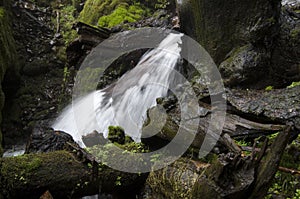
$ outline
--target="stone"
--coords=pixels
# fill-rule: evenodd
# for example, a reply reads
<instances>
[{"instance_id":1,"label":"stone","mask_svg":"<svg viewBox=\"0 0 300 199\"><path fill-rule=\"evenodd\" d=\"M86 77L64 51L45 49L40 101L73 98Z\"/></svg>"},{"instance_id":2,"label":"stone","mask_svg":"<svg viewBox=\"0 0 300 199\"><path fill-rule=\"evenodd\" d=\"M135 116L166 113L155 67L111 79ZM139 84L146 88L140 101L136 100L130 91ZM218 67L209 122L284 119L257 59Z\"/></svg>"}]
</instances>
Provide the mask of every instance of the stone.
<instances>
[{"instance_id":1,"label":"stone","mask_svg":"<svg viewBox=\"0 0 300 199\"><path fill-rule=\"evenodd\" d=\"M237 48L230 53L228 58L220 64L219 69L222 75L223 81L226 86L237 85L241 86L242 84L249 83L253 83L265 76L265 68L268 62L270 55L262 49L256 49L250 44ZM260 52L257 50L263 50Z\"/></svg>"},{"instance_id":2,"label":"stone","mask_svg":"<svg viewBox=\"0 0 300 199\"><path fill-rule=\"evenodd\" d=\"M271 62L272 62L272 66L271 70L272 74L275 84L274 86L281 85L288 85L294 81L300 81L300 14L295 11L300 8L300 3L297 4L286 4L282 9L280 19L280 23L281 25L279 33L274 42L274 44ZM294 1L291 2L295 3Z\"/></svg>"},{"instance_id":3,"label":"stone","mask_svg":"<svg viewBox=\"0 0 300 199\"><path fill-rule=\"evenodd\" d=\"M71 135L61 131L56 131L49 127L38 125L38 126L34 128L33 132L31 135L30 139L27 144L25 152L26 154L31 153L42 153L49 152L66 149L66 146L68 142L76 145Z\"/></svg>"},{"instance_id":4,"label":"stone","mask_svg":"<svg viewBox=\"0 0 300 199\"><path fill-rule=\"evenodd\" d=\"M278 28L278 20L280 12L280 0L247 0L242 2L237 0L222 1L216 0L187 0L178 5L179 7L179 15L183 31L188 35L196 39L210 54L216 63L216 64L220 64L231 50L247 42L249 42L265 46L268 41L272 39Z\"/></svg>"}]
</instances>

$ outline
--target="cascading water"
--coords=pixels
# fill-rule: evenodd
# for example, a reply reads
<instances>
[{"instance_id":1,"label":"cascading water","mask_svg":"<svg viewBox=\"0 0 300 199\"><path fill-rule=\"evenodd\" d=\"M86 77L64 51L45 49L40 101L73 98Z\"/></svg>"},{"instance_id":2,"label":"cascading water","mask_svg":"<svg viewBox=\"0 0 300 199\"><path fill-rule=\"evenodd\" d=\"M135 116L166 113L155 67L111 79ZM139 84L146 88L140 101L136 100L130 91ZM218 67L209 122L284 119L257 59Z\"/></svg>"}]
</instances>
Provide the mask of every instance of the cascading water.
<instances>
[{"instance_id":1,"label":"cascading water","mask_svg":"<svg viewBox=\"0 0 300 199\"><path fill-rule=\"evenodd\" d=\"M126 73L115 83L103 89L92 92L82 98L75 100L72 105L66 108L53 125L54 130L62 130L72 135L75 141L84 146L82 142L82 136L90 133L95 130L101 133L106 137L108 132L108 126L120 126L124 128L126 134L132 137L135 141L139 141L141 137L141 131L146 115L148 109L156 105L156 99L167 95L170 85L176 83L175 72L175 67L180 56L181 46L180 48L182 34L178 34L170 33L159 45L158 47L145 54L140 60L136 67ZM79 113L81 115L75 115Z\"/></svg>"}]
</instances>

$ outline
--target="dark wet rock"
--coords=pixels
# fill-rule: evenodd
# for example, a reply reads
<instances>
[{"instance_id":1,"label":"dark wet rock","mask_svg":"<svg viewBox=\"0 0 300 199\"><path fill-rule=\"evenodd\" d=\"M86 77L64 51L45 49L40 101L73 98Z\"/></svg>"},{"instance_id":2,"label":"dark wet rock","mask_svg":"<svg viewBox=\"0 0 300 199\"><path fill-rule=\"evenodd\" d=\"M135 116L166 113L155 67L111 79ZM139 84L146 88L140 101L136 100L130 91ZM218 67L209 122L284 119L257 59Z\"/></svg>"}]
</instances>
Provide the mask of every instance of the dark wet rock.
<instances>
[{"instance_id":1,"label":"dark wet rock","mask_svg":"<svg viewBox=\"0 0 300 199\"><path fill-rule=\"evenodd\" d=\"M77 22L79 23L74 24L73 29L75 29L79 35L79 37L77 38L67 46L66 52L69 65L70 66L75 66L76 69L79 69L80 66L85 57L90 51L94 47L110 36L111 31L107 29L103 28L97 28L81 22Z\"/></svg>"},{"instance_id":2,"label":"dark wet rock","mask_svg":"<svg viewBox=\"0 0 300 199\"><path fill-rule=\"evenodd\" d=\"M107 143L108 141L108 140L104 138L102 133L98 133L97 131L93 131L93 132L85 136L82 136L82 140L84 143L86 147L91 147L97 145L103 145Z\"/></svg>"},{"instance_id":3,"label":"dark wet rock","mask_svg":"<svg viewBox=\"0 0 300 199\"><path fill-rule=\"evenodd\" d=\"M98 82L97 89L102 89L109 85L113 83L124 74L136 66L142 56L146 53L148 49L140 49L130 52L126 53L118 58L107 68L106 69L100 78Z\"/></svg>"},{"instance_id":4,"label":"dark wet rock","mask_svg":"<svg viewBox=\"0 0 300 199\"><path fill-rule=\"evenodd\" d=\"M295 11L300 8L300 3L294 3L297 1L292 1L291 4L287 3L282 9L280 19L280 25L281 23L279 34L276 38L274 42L274 49L272 55L272 75L274 78L274 86L280 85L289 85L291 82L300 80L300 13Z\"/></svg>"},{"instance_id":5,"label":"dark wet rock","mask_svg":"<svg viewBox=\"0 0 300 199\"><path fill-rule=\"evenodd\" d=\"M53 25L51 19L52 11L47 7L40 7L35 4L26 4L22 1L17 1L12 8L13 13L12 15L13 35L16 42L16 50L19 56L19 61L21 66L20 73L21 76L19 84L10 84L18 87L9 95L4 107L5 119L3 123L3 131L5 135L5 145L12 145L17 142L16 138L27 140L31 132L37 121L54 118L56 113L59 109L59 104L69 101L67 95L69 92L67 82L64 78L64 62L59 58L60 54L55 50L61 44L57 39L54 32L51 29ZM9 86L6 90L11 90ZM56 43L53 43L54 39Z\"/></svg>"},{"instance_id":6,"label":"dark wet rock","mask_svg":"<svg viewBox=\"0 0 300 199\"><path fill-rule=\"evenodd\" d=\"M127 23L122 24L118 25L117 26L112 28L112 31L113 33L120 32L137 28L148 27L156 27L172 29L173 25L172 24L172 20L175 16L173 13L168 10L161 9L154 12L151 17L146 18L138 21L137 22Z\"/></svg>"},{"instance_id":7,"label":"dark wet rock","mask_svg":"<svg viewBox=\"0 0 300 199\"><path fill-rule=\"evenodd\" d=\"M225 85L237 87L241 86L245 86L249 88L263 88L269 85L279 88L284 87L294 81L299 81L300 77L300 43L300 28L299 1L292 0L282 1L282 10L280 0L260 0L243 2L242 4L238 1L234 0L224 2L216 1L204 1L188 0L179 5L179 13L183 31L197 40L211 55L218 66L220 63L220 70L225 80Z\"/></svg>"},{"instance_id":8,"label":"dark wet rock","mask_svg":"<svg viewBox=\"0 0 300 199\"><path fill-rule=\"evenodd\" d=\"M68 143L76 145L71 135L61 131L56 131L51 128L43 126L37 126L33 131L27 144L25 154L32 153L41 153L67 149L66 148Z\"/></svg>"},{"instance_id":9,"label":"dark wet rock","mask_svg":"<svg viewBox=\"0 0 300 199\"><path fill-rule=\"evenodd\" d=\"M266 66L267 68L269 57L270 59L270 54L263 49L255 48L253 45L250 44L243 46L233 50L232 51L227 59L220 64L219 69L222 75L223 80L225 85L229 86L234 85L250 84L253 83L262 78L265 78Z\"/></svg>"},{"instance_id":10,"label":"dark wet rock","mask_svg":"<svg viewBox=\"0 0 300 199\"><path fill-rule=\"evenodd\" d=\"M16 51L15 42L12 36L11 17L10 19L11 13L10 7L7 1L3 1L5 2L1 2L0 11L0 52L1 50L0 59L0 125L2 122L2 118L5 118L5 113L2 114L3 109L5 101L9 100L10 95L15 91L17 86L19 82L19 70L17 61L18 57ZM0 158L3 154L2 145L2 133L0 129Z\"/></svg>"},{"instance_id":11,"label":"dark wet rock","mask_svg":"<svg viewBox=\"0 0 300 199\"><path fill-rule=\"evenodd\" d=\"M241 2L237 0L224 1L214 0L206 0L202 1L194 0L187 0L179 4L179 12L182 28L187 35L191 36L197 40L210 54L216 63L216 64L220 64L231 50L250 42L263 48L269 47L273 37L277 33L278 25L278 19L280 12L280 0L249 0Z\"/></svg>"},{"instance_id":12,"label":"dark wet rock","mask_svg":"<svg viewBox=\"0 0 300 199\"><path fill-rule=\"evenodd\" d=\"M92 26L89 25L82 22L77 22L79 23L74 24L73 28L76 29L77 33L82 36L85 35L93 37L91 36L93 36L104 39L109 37L111 32L110 31L109 29L96 27Z\"/></svg>"},{"instance_id":13,"label":"dark wet rock","mask_svg":"<svg viewBox=\"0 0 300 199\"><path fill-rule=\"evenodd\" d=\"M225 79L225 86L230 86L237 87L241 86L249 88L263 88L274 79L271 75L271 54L273 50L274 40L278 34L280 25L279 21L281 4L279 0L247 0L242 3L237 0L233 0L221 2L217 0L206 0L202 1L194 0L187 0L179 4L179 15L183 32L190 36L200 43L211 56L216 64L221 66L221 74Z\"/></svg>"},{"instance_id":14,"label":"dark wet rock","mask_svg":"<svg viewBox=\"0 0 300 199\"><path fill-rule=\"evenodd\" d=\"M296 128L300 130L300 91L299 86L295 86L297 87L286 89L277 89L269 91L261 90L230 90L227 94L227 99L230 104L238 110L244 113L269 118L269 120L277 121L285 124L287 122L293 122Z\"/></svg>"}]
</instances>

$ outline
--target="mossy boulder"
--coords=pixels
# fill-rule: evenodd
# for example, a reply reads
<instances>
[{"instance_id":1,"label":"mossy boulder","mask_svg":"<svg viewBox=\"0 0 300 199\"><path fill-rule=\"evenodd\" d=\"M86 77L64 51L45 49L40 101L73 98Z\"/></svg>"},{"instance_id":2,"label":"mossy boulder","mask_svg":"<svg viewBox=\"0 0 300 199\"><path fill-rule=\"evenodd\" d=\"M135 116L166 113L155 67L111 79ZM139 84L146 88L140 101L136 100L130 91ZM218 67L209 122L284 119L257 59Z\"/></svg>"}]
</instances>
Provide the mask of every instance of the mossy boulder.
<instances>
[{"instance_id":1,"label":"mossy boulder","mask_svg":"<svg viewBox=\"0 0 300 199\"><path fill-rule=\"evenodd\" d=\"M125 142L125 133L123 128L116 126L109 126L108 130L109 130L108 134L108 138L111 142L115 143L124 144Z\"/></svg>"},{"instance_id":2,"label":"mossy boulder","mask_svg":"<svg viewBox=\"0 0 300 199\"><path fill-rule=\"evenodd\" d=\"M98 21L98 25L102 27L106 27L111 28L117 25L125 22L129 22L131 23L141 19L144 16L148 16L146 15L150 12L148 10L140 6L140 4L128 5L125 4L125 5L122 4L116 8L111 14L104 16L100 17Z\"/></svg>"},{"instance_id":3,"label":"mossy boulder","mask_svg":"<svg viewBox=\"0 0 300 199\"><path fill-rule=\"evenodd\" d=\"M146 18L150 16L155 10L160 9L164 9L175 10L175 5L174 1L168 0L152 0L154 1L146 0L137 1L133 0L87 0L84 7L79 16L79 20L90 25L111 28L121 24L133 23Z\"/></svg>"},{"instance_id":4,"label":"mossy boulder","mask_svg":"<svg viewBox=\"0 0 300 199\"><path fill-rule=\"evenodd\" d=\"M87 0L85 3L85 5L81 13L80 12L79 20L83 21L85 23L92 25L97 25L99 18L102 16L111 14L114 9L118 6L123 5L128 5L129 0Z\"/></svg>"},{"instance_id":5,"label":"mossy boulder","mask_svg":"<svg viewBox=\"0 0 300 199\"><path fill-rule=\"evenodd\" d=\"M256 43L262 45L266 45L266 42L270 41L278 28L278 19L280 12L280 0L247 0L242 2L237 0L222 1L216 0L188 0L179 5L179 8L181 23L184 32L196 39L210 54L216 63L216 64L220 64L231 50L236 47L240 46L246 42Z\"/></svg>"},{"instance_id":6,"label":"mossy boulder","mask_svg":"<svg viewBox=\"0 0 300 199\"><path fill-rule=\"evenodd\" d=\"M235 49L230 53L228 58L220 64L219 69L223 77L224 84L229 86L231 85L235 85L239 84L240 85L257 81L260 78L265 76L265 70L268 63L268 59L270 58L270 53L268 53L263 49L256 49L253 45L249 44Z\"/></svg>"}]
</instances>

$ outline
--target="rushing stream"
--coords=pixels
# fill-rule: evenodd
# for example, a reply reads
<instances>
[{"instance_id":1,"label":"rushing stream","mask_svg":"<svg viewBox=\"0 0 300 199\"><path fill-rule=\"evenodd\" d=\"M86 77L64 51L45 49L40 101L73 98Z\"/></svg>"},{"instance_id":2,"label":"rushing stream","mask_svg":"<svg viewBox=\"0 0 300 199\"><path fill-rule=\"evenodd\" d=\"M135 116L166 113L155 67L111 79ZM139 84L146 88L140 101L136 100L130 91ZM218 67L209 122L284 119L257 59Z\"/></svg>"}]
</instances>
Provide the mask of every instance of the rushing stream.
<instances>
[{"instance_id":1,"label":"rushing stream","mask_svg":"<svg viewBox=\"0 0 300 199\"><path fill-rule=\"evenodd\" d=\"M148 52L142 57L137 65L133 69L126 73L115 83L110 85L104 89L92 92L83 97L76 100L66 108L53 125L54 129L64 131L72 135L75 141L84 146L82 140L82 136L90 133L95 130L101 133L106 137L108 132L108 126L119 126L123 127L127 135L131 136L135 141L139 141L141 137L141 130L146 117L146 113L148 109L156 105L156 98L167 96L170 84L176 84L175 72L174 72L177 62L180 57L181 45L181 40L182 34L178 34L170 33L159 45L158 47ZM92 104L95 106L90 106ZM80 115L75 114L80 113Z\"/></svg>"}]
</instances>

